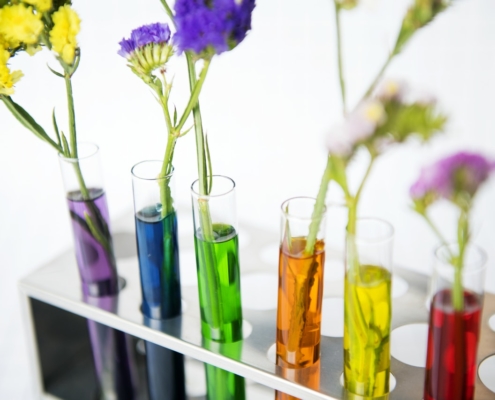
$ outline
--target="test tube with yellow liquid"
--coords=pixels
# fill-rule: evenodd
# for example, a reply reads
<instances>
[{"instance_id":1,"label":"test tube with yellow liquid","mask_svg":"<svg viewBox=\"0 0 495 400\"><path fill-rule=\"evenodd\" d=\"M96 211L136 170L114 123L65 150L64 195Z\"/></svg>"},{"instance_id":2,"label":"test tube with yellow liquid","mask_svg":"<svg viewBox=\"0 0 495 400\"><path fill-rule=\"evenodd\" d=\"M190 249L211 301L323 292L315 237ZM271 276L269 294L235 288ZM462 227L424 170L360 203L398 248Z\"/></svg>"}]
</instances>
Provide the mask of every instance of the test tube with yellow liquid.
<instances>
[{"instance_id":1,"label":"test tube with yellow liquid","mask_svg":"<svg viewBox=\"0 0 495 400\"><path fill-rule=\"evenodd\" d=\"M346 251L346 272L344 294L345 311L344 316L344 386L350 393L366 397L377 397L389 394L390 361L390 331L392 310L391 293L393 227L385 221L372 218L357 219L354 234L348 233Z\"/></svg>"}]
</instances>

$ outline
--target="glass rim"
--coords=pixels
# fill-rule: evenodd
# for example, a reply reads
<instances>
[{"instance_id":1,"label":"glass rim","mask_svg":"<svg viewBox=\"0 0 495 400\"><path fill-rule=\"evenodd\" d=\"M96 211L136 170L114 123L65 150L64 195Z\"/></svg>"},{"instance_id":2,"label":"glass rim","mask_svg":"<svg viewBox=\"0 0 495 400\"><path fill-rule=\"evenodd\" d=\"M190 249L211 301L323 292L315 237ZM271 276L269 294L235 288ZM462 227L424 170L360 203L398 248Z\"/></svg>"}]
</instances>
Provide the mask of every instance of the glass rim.
<instances>
[{"instance_id":1,"label":"glass rim","mask_svg":"<svg viewBox=\"0 0 495 400\"><path fill-rule=\"evenodd\" d=\"M395 232L393 225L389 222L381 218L375 217L361 217L356 219L356 226L361 222L377 222L381 225L386 227L387 233L379 235L375 238L364 238L361 236L359 234L357 226L356 227L356 234L354 235L356 242L370 244L377 244L389 242L393 239Z\"/></svg>"},{"instance_id":2,"label":"glass rim","mask_svg":"<svg viewBox=\"0 0 495 400\"><path fill-rule=\"evenodd\" d=\"M170 173L162 177L158 177L158 176L152 178L148 178L142 177L136 174L135 172L135 168L143 164L148 163L159 163L160 165L164 164L162 160L144 160L135 164L131 169L131 175L135 178L144 181L155 181L167 179L172 177L175 170L174 166L172 166L172 169Z\"/></svg>"},{"instance_id":3,"label":"glass rim","mask_svg":"<svg viewBox=\"0 0 495 400\"><path fill-rule=\"evenodd\" d=\"M465 257L464 261L463 269L462 273L475 273L486 268L486 264L488 259L488 256L485 250L479 246L473 243L469 243L466 249L472 249L476 251L480 257L478 260L473 260L468 263ZM439 254L441 250L450 247L455 247L459 244L454 242L450 242L448 243L443 243L436 246L433 252L435 259L444 267L453 267L451 263Z\"/></svg>"},{"instance_id":4,"label":"glass rim","mask_svg":"<svg viewBox=\"0 0 495 400\"><path fill-rule=\"evenodd\" d=\"M194 180L192 184L191 185L191 191L196 197L204 199L215 198L224 196L234 191L236 185L234 180L228 176L216 174L217 175L211 175L211 179L218 178L223 178L232 183L232 187L228 190L223 193L217 194L213 194L203 195L199 193L194 189L194 184L199 183L199 179ZM209 175L208 178L210 177Z\"/></svg>"},{"instance_id":5,"label":"glass rim","mask_svg":"<svg viewBox=\"0 0 495 400\"><path fill-rule=\"evenodd\" d=\"M97 154L99 150L99 146L95 143L93 142L89 142L84 141L80 142L77 142L78 151L80 145L88 145L92 147L93 147L94 151L93 150L90 154L83 156L79 156L75 158L70 157L66 157L61 153L59 151L58 155L60 160L71 163L75 163L92 157L96 154Z\"/></svg>"},{"instance_id":6,"label":"glass rim","mask_svg":"<svg viewBox=\"0 0 495 400\"><path fill-rule=\"evenodd\" d=\"M313 197L307 196L295 196L283 201L280 207L283 216L284 216L293 220L305 221L308 222L313 220L313 213L312 211L311 216L307 217L302 217L297 215L291 214L292 213L284 211L284 206L288 203L294 200L311 200L313 203L313 207L317 200L317 199ZM324 206L322 215L326 214L327 208L327 204L329 203L325 203Z\"/></svg>"}]
</instances>

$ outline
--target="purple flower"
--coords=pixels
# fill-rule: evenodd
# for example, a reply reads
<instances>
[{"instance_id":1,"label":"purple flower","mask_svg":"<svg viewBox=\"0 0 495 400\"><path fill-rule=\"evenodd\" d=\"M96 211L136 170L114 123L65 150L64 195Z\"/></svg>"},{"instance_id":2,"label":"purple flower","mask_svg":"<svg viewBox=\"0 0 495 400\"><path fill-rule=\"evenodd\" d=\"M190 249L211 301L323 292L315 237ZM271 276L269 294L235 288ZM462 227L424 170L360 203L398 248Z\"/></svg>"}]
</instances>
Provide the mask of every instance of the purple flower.
<instances>
[{"instance_id":1,"label":"purple flower","mask_svg":"<svg viewBox=\"0 0 495 400\"><path fill-rule=\"evenodd\" d=\"M255 5L255 0L175 0L175 16L177 31L174 37L174 41L180 52L191 50L197 54L214 53L218 54L232 49L244 39L251 28L251 15Z\"/></svg>"},{"instance_id":2,"label":"purple flower","mask_svg":"<svg viewBox=\"0 0 495 400\"><path fill-rule=\"evenodd\" d=\"M440 160L428 167L422 169L419 179L413 185L410 190L410 195L415 200L421 200L428 196L437 198L441 197L455 201L458 195L464 196L466 194L473 198L479 187L488 179L490 174L495 168L495 163L476 153L460 152Z\"/></svg>"},{"instance_id":3,"label":"purple flower","mask_svg":"<svg viewBox=\"0 0 495 400\"><path fill-rule=\"evenodd\" d=\"M118 54L125 58L129 59L135 50L143 47L149 44L162 44L167 43L170 39L170 30L168 25L163 23L155 23L153 24L145 25L133 30L129 39L124 39L119 43L121 47Z\"/></svg>"}]
</instances>

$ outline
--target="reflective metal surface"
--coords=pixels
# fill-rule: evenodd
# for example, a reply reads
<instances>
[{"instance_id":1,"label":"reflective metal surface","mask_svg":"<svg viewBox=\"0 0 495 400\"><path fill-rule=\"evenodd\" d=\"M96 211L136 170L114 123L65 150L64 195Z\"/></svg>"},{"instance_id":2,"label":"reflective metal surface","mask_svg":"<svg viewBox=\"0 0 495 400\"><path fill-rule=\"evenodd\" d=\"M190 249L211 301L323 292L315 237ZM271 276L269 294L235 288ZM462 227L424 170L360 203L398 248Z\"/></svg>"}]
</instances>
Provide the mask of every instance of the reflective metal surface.
<instances>
[{"instance_id":1,"label":"reflective metal surface","mask_svg":"<svg viewBox=\"0 0 495 400\"><path fill-rule=\"evenodd\" d=\"M339 381L343 368L342 337L322 337L321 350L319 389L312 389L297 383L299 374L279 370L267 356L268 351L275 341L276 325L276 310L267 306L267 310L243 309L244 318L253 327L250 335L237 345L236 351L229 351L218 344L204 343L200 331L200 320L197 287L193 285L195 278L186 275L195 273L195 265L184 265L181 273L183 281L190 285L182 287L182 295L185 305L183 314L179 317L156 324L145 321L140 309L141 296L138 265L133 234L133 216L129 214L113 224L114 228L119 275L127 281L119 296L118 307L113 313L83 302L73 251L68 251L22 280L19 285L24 299L31 297L133 335L196 359L233 372L265 386L305 399L325 399L330 400L347 398ZM407 281L409 288L403 295L394 299L392 329L408 324L427 322L428 312L425 305L428 277L405 269L396 268L394 273ZM240 224L241 248L241 269L243 276L262 272L272 274L277 274L276 253L267 264L267 257L262 257L263 248L278 243L278 234ZM397 381L396 387L389 396L390 400L422 399L424 369L408 365L392 358L391 370ZM495 295L486 293L479 353L479 362L495 352L495 332L489 329L488 318L495 313ZM327 279L325 286L325 297L342 297L342 281ZM478 379L476 390L476 399L495 399L495 394L487 389ZM193 252L193 239L188 234L180 237L181 254ZM342 275L327 267L325 273L326 277ZM181 255L181 264L191 263L193 258ZM243 232L250 243L243 248L242 239ZM329 251L328 257L338 259L340 254ZM179 232L187 232L181 230L181 224L193 223L187 220L179 221ZM243 293L243 297L260 295L258 293ZM32 352L35 361L36 353L33 348ZM27 310L24 318L30 318ZM25 322L31 328L30 321Z\"/></svg>"}]
</instances>

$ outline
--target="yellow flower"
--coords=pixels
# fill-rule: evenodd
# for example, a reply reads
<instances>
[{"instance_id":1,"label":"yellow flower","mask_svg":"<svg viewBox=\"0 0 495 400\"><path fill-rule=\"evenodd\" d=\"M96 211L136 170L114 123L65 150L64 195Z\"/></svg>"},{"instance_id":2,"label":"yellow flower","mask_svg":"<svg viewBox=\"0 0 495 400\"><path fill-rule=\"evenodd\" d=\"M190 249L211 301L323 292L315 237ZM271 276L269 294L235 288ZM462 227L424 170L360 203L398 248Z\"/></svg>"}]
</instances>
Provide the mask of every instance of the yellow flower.
<instances>
[{"instance_id":1,"label":"yellow flower","mask_svg":"<svg viewBox=\"0 0 495 400\"><path fill-rule=\"evenodd\" d=\"M10 53L1 46L0 47L0 95L12 95L14 92L13 86L23 75L21 71L15 71L11 72L7 65L7 63L10 57Z\"/></svg>"},{"instance_id":2,"label":"yellow flower","mask_svg":"<svg viewBox=\"0 0 495 400\"><path fill-rule=\"evenodd\" d=\"M52 20L54 24L53 28L50 32L50 40L53 49L65 63L70 64L74 63L75 52L77 45L76 36L80 30L80 19L77 13L68 5L63 5L52 16Z\"/></svg>"},{"instance_id":3,"label":"yellow flower","mask_svg":"<svg viewBox=\"0 0 495 400\"><path fill-rule=\"evenodd\" d=\"M23 0L25 4L26 3L32 5L38 10L43 13L49 11L52 7L52 0Z\"/></svg>"},{"instance_id":4,"label":"yellow flower","mask_svg":"<svg viewBox=\"0 0 495 400\"><path fill-rule=\"evenodd\" d=\"M0 9L0 35L2 36L14 47L15 44L24 43L29 45L38 43L38 38L43 29L43 24L41 21L41 13L34 14L32 7L27 7L21 4L15 4L17 5L5 6Z\"/></svg>"}]
</instances>

